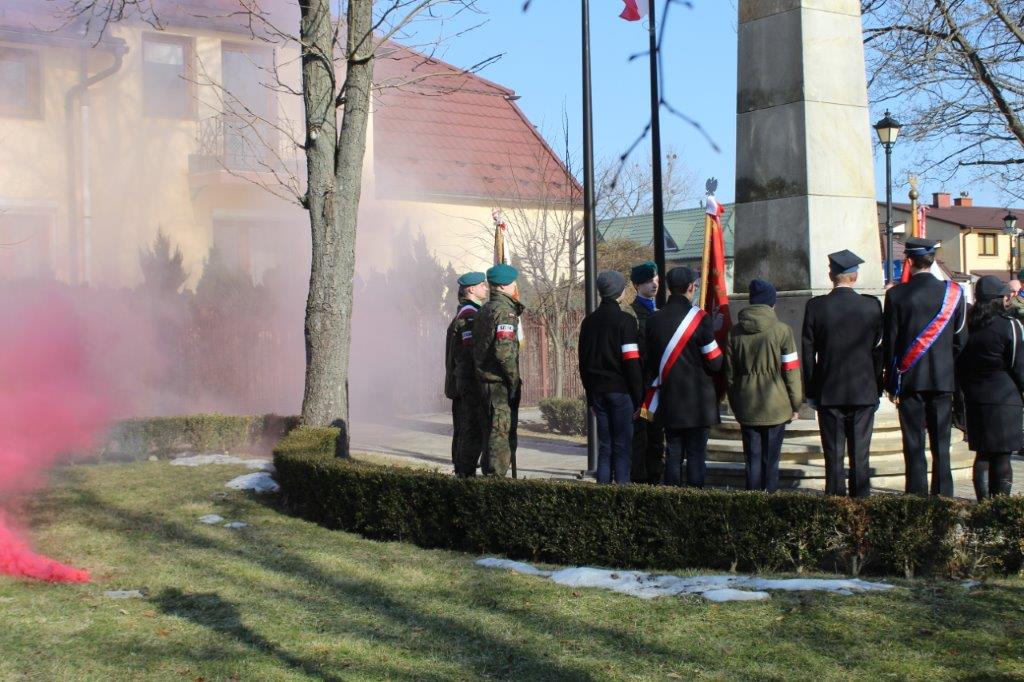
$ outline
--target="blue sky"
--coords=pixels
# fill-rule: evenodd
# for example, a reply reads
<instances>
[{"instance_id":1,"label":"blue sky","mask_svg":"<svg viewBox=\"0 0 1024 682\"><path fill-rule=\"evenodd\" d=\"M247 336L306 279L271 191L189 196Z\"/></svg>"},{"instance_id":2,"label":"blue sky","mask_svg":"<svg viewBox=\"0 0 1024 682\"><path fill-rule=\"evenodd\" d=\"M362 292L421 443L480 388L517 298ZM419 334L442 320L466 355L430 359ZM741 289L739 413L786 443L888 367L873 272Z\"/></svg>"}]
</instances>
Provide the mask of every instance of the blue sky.
<instances>
[{"instance_id":1,"label":"blue sky","mask_svg":"<svg viewBox=\"0 0 1024 682\"><path fill-rule=\"evenodd\" d=\"M521 94L518 104L550 141L560 137L563 110L569 117L571 147L577 155L581 147L580 0L533 0L529 12L522 13L522 0L478 0L484 15L466 16L443 30L450 35L482 20L485 25L445 43L439 57L464 68L498 52L503 57L480 74ZM693 8L672 7L663 57L666 96L674 106L701 123L720 149L717 153L697 130L662 111L662 149L673 148L700 180L714 175L720 180L719 200L731 201L734 196L736 59L736 0L693 0ZM629 62L630 55L647 49L646 23L619 20L622 0L590 0L595 144L597 157L614 157L625 151L649 119L648 63L645 57ZM1001 205L1004 200L994 187L954 181L943 188L922 184L921 193L970 190L978 205ZM897 145L894 151L894 179L905 179L911 149ZM876 152L876 182L879 197L884 197L884 165L882 155ZM903 201L908 187L896 185L894 199ZM881 118L881 110L872 107L871 121ZM646 157L650 139L639 153Z\"/></svg>"}]
</instances>

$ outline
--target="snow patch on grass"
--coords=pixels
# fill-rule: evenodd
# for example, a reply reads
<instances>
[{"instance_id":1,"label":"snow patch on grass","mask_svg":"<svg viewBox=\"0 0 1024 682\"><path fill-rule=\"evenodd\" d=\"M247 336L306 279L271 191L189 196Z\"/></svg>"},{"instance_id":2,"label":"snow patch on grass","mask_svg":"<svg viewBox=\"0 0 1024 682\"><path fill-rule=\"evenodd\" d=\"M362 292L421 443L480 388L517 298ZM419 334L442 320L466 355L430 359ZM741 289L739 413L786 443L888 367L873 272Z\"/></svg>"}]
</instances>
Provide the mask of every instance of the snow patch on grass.
<instances>
[{"instance_id":1,"label":"snow patch on grass","mask_svg":"<svg viewBox=\"0 0 1024 682\"><path fill-rule=\"evenodd\" d=\"M269 472L261 471L236 477L227 483L226 487L236 490L249 490L259 493L265 493L278 492L281 488Z\"/></svg>"},{"instance_id":2,"label":"snow patch on grass","mask_svg":"<svg viewBox=\"0 0 1024 682\"><path fill-rule=\"evenodd\" d=\"M616 571L586 567L575 567L554 571L543 570L526 563L491 557L477 560L477 565L548 578L559 584L571 587L600 588L645 599L686 594L698 594L713 602L762 600L770 598L769 591L822 591L839 595L849 595L861 592L890 590L895 586L884 583L876 583L855 579L767 579L748 576L726 575L705 575L684 577L635 571Z\"/></svg>"},{"instance_id":3,"label":"snow patch on grass","mask_svg":"<svg viewBox=\"0 0 1024 682\"><path fill-rule=\"evenodd\" d=\"M201 455L181 456L171 459L170 464L176 466L182 466L195 467L209 465L243 465L250 469L269 471L273 471L273 464L269 459L261 458L242 458L230 455L220 454L205 454Z\"/></svg>"}]
</instances>

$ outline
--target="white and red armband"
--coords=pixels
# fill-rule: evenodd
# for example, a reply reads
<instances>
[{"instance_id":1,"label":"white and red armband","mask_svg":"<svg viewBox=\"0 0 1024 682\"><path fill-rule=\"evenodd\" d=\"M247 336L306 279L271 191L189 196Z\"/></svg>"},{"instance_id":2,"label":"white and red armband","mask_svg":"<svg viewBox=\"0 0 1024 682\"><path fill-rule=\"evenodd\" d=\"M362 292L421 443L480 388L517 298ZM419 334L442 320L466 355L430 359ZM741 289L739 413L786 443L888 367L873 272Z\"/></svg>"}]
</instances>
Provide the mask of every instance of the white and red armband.
<instances>
[{"instance_id":1,"label":"white and red armband","mask_svg":"<svg viewBox=\"0 0 1024 682\"><path fill-rule=\"evenodd\" d=\"M709 344L702 346L700 350L705 360L711 361L722 355L721 349L716 340L712 340Z\"/></svg>"},{"instance_id":2,"label":"white and red armband","mask_svg":"<svg viewBox=\"0 0 1024 682\"><path fill-rule=\"evenodd\" d=\"M622 361L638 359L640 357L638 344L623 344L621 347Z\"/></svg>"},{"instance_id":3,"label":"white and red armband","mask_svg":"<svg viewBox=\"0 0 1024 682\"><path fill-rule=\"evenodd\" d=\"M782 371L791 371L799 368L800 364L797 351L787 354L783 354L781 358Z\"/></svg>"},{"instance_id":4,"label":"white and red armband","mask_svg":"<svg viewBox=\"0 0 1024 682\"><path fill-rule=\"evenodd\" d=\"M509 324L498 324L496 328L496 332L495 336L497 340L516 340L516 334L515 325Z\"/></svg>"}]
</instances>

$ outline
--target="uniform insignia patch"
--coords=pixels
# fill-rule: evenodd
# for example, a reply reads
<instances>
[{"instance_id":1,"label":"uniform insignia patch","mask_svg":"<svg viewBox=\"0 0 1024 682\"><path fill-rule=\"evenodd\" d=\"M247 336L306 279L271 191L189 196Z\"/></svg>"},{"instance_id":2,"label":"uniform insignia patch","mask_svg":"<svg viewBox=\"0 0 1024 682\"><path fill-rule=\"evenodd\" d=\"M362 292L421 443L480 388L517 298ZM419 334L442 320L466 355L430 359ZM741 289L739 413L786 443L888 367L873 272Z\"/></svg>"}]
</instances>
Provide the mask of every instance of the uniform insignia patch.
<instances>
[{"instance_id":1,"label":"uniform insignia patch","mask_svg":"<svg viewBox=\"0 0 1024 682\"><path fill-rule=\"evenodd\" d=\"M496 338L502 340L511 340L516 339L515 326L511 324L499 324L496 328Z\"/></svg>"}]
</instances>

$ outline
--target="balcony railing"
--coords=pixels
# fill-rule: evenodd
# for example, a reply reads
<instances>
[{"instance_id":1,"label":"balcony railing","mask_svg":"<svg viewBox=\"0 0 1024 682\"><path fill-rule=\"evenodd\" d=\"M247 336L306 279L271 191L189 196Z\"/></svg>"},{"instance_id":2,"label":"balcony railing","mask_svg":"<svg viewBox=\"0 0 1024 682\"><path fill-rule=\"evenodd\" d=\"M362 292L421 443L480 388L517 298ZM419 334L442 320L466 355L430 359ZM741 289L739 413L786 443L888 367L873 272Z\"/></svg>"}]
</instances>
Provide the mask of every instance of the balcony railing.
<instances>
[{"instance_id":1,"label":"balcony railing","mask_svg":"<svg viewBox=\"0 0 1024 682\"><path fill-rule=\"evenodd\" d=\"M224 114L200 120L197 129L197 150L189 156L189 169L191 173L198 173L222 170L234 172L279 172L293 170L298 159L295 150L282 133L282 129L289 130L288 122L272 124L262 120L248 120L229 114Z\"/></svg>"}]
</instances>

